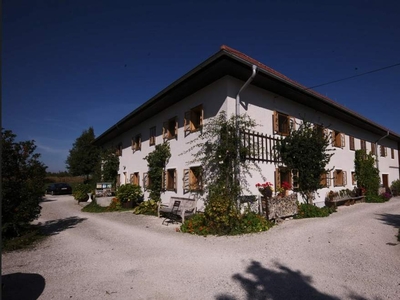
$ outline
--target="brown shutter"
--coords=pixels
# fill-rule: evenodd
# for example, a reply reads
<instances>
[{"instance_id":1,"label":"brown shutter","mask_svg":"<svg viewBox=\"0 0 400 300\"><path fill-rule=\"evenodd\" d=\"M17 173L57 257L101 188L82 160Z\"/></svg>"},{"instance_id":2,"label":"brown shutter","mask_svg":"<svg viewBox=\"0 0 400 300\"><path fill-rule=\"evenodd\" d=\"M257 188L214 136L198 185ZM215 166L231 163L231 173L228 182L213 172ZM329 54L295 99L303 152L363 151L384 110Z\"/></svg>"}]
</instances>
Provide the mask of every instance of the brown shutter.
<instances>
[{"instance_id":1,"label":"brown shutter","mask_svg":"<svg viewBox=\"0 0 400 300\"><path fill-rule=\"evenodd\" d=\"M169 121L163 123L163 130L162 134L164 141L167 139L168 139L168 122Z\"/></svg>"},{"instance_id":2,"label":"brown shutter","mask_svg":"<svg viewBox=\"0 0 400 300\"><path fill-rule=\"evenodd\" d=\"M279 133L279 121L278 114L275 110L273 113L273 129L274 133Z\"/></svg>"},{"instance_id":3,"label":"brown shutter","mask_svg":"<svg viewBox=\"0 0 400 300\"><path fill-rule=\"evenodd\" d=\"M185 111L184 120L184 129L185 137L191 130L191 120L190 122L191 115L191 111L187 111L186 113Z\"/></svg>"},{"instance_id":4,"label":"brown shutter","mask_svg":"<svg viewBox=\"0 0 400 300\"><path fill-rule=\"evenodd\" d=\"M280 169L278 168L276 168L275 173L275 190L276 192L277 188L281 186L281 182Z\"/></svg>"}]
</instances>

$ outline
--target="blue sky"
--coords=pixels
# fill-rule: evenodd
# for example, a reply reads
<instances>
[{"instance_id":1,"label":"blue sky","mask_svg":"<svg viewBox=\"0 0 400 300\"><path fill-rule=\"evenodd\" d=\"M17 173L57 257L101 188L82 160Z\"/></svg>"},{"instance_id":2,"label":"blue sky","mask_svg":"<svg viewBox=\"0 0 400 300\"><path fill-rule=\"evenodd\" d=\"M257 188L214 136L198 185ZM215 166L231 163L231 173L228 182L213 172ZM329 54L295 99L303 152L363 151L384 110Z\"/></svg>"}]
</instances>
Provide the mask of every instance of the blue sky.
<instances>
[{"instance_id":1,"label":"blue sky","mask_svg":"<svg viewBox=\"0 0 400 300\"><path fill-rule=\"evenodd\" d=\"M53 171L65 171L65 161L74 140L92 125L97 136L168 85L218 51L223 43L256 59L306 86L313 86L387 66L400 63L400 0L385 1L297 1L173 1L71 0L67 1L33 0L3 0L2 99L2 126L13 131L20 140L34 139L43 162ZM395 132L400 133L400 65L383 71L320 87L315 90Z\"/></svg>"}]
</instances>

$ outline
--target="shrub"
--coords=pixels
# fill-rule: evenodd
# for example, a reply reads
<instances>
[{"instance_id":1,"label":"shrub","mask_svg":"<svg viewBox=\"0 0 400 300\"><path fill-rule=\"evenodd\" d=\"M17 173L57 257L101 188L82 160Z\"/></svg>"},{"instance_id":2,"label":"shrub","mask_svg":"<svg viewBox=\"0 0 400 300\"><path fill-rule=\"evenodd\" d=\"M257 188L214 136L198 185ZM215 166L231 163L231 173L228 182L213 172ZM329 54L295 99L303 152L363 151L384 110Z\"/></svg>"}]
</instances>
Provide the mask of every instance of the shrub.
<instances>
[{"instance_id":1,"label":"shrub","mask_svg":"<svg viewBox=\"0 0 400 300\"><path fill-rule=\"evenodd\" d=\"M152 200L145 201L141 203L136 207L134 208L133 213L136 214L153 215L157 215L158 211L158 201L153 200L151 199Z\"/></svg>"},{"instance_id":2,"label":"shrub","mask_svg":"<svg viewBox=\"0 0 400 300\"><path fill-rule=\"evenodd\" d=\"M125 184L121 186L120 186L117 191L116 196L121 203L132 201L136 204L137 204L140 199L142 198L143 194L141 190L140 186L131 184Z\"/></svg>"},{"instance_id":3,"label":"shrub","mask_svg":"<svg viewBox=\"0 0 400 300\"><path fill-rule=\"evenodd\" d=\"M73 195L76 201L77 200L79 202L83 201L87 201L89 198L88 193L91 193L92 189L90 185L88 184L78 184L75 188L73 192Z\"/></svg>"},{"instance_id":4,"label":"shrub","mask_svg":"<svg viewBox=\"0 0 400 300\"><path fill-rule=\"evenodd\" d=\"M391 189L392 191L394 196L396 196L400 195L400 179L393 181L391 185Z\"/></svg>"},{"instance_id":5,"label":"shrub","mask_svg":"<svg viewBox=\"0 0 400 300\"><path fill-rule=\"evenodd\" d=\"M320 208L311 204L301 203L302 204L298 204L298 213L295 217L296 219L307 218L322 217L326 217L330 215L332 213L336 211L335 208L324 207Z\"/></svg>"}]
</instances>

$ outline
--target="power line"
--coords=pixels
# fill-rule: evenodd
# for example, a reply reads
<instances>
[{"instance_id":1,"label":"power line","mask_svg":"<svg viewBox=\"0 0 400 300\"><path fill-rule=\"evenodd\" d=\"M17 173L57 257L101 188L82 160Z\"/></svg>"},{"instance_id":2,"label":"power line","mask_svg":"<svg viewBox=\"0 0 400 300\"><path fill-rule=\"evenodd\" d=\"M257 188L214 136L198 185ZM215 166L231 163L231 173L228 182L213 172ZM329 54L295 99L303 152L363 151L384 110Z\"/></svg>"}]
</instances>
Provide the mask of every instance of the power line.
<instances>
[{"instance_id":1,"label":"power line","mask_svg":"<svg viewBox=\"0 0 400 300\"><path fill-rule=\"evenodd\" d=\"M313 86L304 89L302 90L307 90L322 86L338 82L346 80L353 78L362 76L368 74L380 71L398 66L400 66L400 63L397 63L395 64L377 69L369 71L356 75L336 80L321 84Z\"/></svg>"}]
</instances>

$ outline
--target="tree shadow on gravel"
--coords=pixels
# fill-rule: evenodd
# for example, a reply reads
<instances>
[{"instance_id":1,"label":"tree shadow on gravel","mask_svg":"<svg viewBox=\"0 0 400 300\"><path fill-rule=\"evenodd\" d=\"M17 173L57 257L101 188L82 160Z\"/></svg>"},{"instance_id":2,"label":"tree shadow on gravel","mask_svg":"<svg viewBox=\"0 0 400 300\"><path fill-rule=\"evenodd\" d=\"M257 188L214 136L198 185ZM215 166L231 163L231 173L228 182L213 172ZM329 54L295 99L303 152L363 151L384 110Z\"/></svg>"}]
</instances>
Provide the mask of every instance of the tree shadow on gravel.
<instances>
[{"instance_id":1,"label":"tree shadow on gravel","mask_svg":"<svg viewBox=\"0 0 400 300\"><path fill-rule=\"evenodd\" d=\"M80 218L76 216L72 216L67 218L47 221L43 224L39 224L41 231L44 235L55 235L67 229L73 228L78 224L82 222L88 218Z\"/></svg>"},{"instance_id":2,"label":"tree shadow on gravel","mask_svg":"<svg viewBox=\"0 0 400 300\"><path fill-rule=\"evenodd\" d=\"M4 300L29 300L38 299L44 290L45 286L45 281L44 277L38 274L34 273L13 273L1 276L2 282L2 293L1 298Z\"/></svg>"},{"instance_id":3,"label":"tree shadow on gravel","mask_svg":"<svg viewBox=\"0 0 400 300\"><path fill-rule=\"evenodd\" d=\"M400 215L394 214L377 214L378 218L378 220L382 221L386 224L392 226L396 228L400 228Z\"/></svg>"},{"instance_id":4,"label":"tree shadow on gravel","mask_svg":"<svg viewBox=\"0 0 400 300\"><path fill-rule=\"evenodd\" d=\"M252 261L250 265L247 268L245 275L239 274L232 275L233 280L239 282L244 290L246 291L248 300L261 300L302 299L339 300L340 298L323 293L312 286L312 277L303 274L299 271L294 271L282 264L276 263L274 269L268 269L263 267L260 262ZM236 300L237 298L228 294L221 294L216 297L217 300ZM367 300L353 292L346 299L363 300Z\"/></svg>"}]
</instances>

